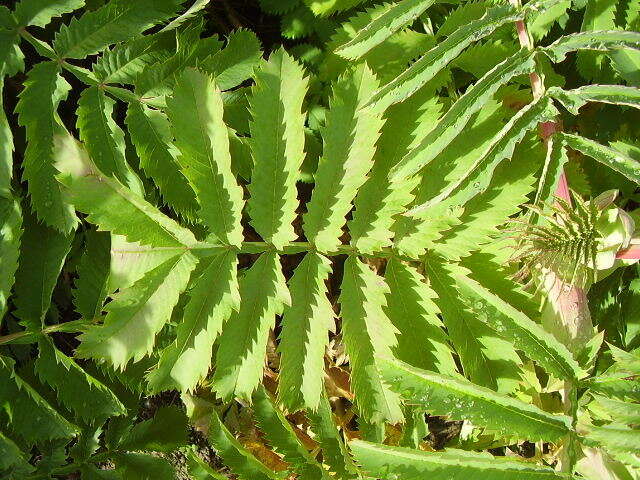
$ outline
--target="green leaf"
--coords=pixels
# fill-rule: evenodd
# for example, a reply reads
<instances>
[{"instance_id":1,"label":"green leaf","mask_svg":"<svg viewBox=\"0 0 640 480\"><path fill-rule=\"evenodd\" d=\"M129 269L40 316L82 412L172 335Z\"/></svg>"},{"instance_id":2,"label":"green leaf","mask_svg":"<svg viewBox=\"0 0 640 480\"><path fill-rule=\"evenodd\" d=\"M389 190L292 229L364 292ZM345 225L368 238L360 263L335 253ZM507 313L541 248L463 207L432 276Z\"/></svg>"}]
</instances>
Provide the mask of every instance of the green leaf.
<instances>
[{"instance_id":1,"label":"green leaf","mask_svg":"<svg viewBox=\"0 0 640 480\"><path fill-rule=\"evenodd\" d=\"M573 34L561 37L552 44L541 49L552 61L557 63L564 60L567 53L578 50L583 50L606 51L620 49L632 49L636 50L640 49L640 33L636 32L609 30L611 31L592 31Z\"/></svg>"},{"instance_id":2,"label":"green leaf","mask_svg":"<svg viewBox=\"0 0 640 480\"><path fill-rule=\"evenodd\" d=\"M13 175L13 153L15 149L13 139L13 135L4 109L3 100L4 81L2 69L2 63L0 60L0 197L11 198L11 182Z\"/></svg>"},{"instance_id":3,"label":"green leaf","mask_svg":"<svg viewBox=\"0 0 640 480\"><path fill-rule=\"evenodd\" d=\"M280 371L278 389L279 401L290 411L295 411L303 408L315 410L318 406L323 388L324 378L324 360L325 348L329 340L328 331L335 331L335 325L333 309L327 297L326 282L331 272L331 265L329 260L321 254L309 252L298 266L289 282L291 297L291 306L285 308L278 350L280 354Z\"/></svg>"},{"instance_id":4,"label":"green leaf","mask_svg":"<svg viewBox=\"0 0 640 480\"><path fill-rule=\"evenodd\" d=\"M192 450L187 450L187 469L189 474L193 480L227 480L229 477L217 472L206 463Z\"/></svg>"},{"instance_id":5,"label":"green leaf","mask_svg":"<svg viewBox=\"0 0 640 480\"><path fill-rule=\"evenodd\" d=\"M16 433L30 444L47 440L70 438L78 434L80 430L64 418L41 396L14 371L14 360L7 357L0 356L0 417L4 417L2 425L11 424Z\"/></svg>"},{"instance_id":6,"label":"green leaf","mask_svg":"<svg viewBox=\"0 0 640 480\"><path fill-rule=\"evenodd\" d=\"M259 65L262 55L260 42L255 33L249 30L239 29L231 33L228 38L225 48L214 54L204 62L201 66L203 70L209 73L215 78L215 82L220 90L228 90L238 86L251 77L255 68Z\"/></svg>"},{"instance_id":7,"label":"green leaf","mask_svg":"<svg viewBox=\"0 0 640 480\"><path fill-rule=\"evenodd\" d=\"M35 371L41 381L56 391L59 402L79 417L86 423L99 423L112 416L124 415L126 411L124 406L109 388L87 373L72 359L57 349L49 338L43 338L39 343L39 355L35 363Z\"/></svg>"},{"instance_id":8,"label":"green leaf","mask_svg":"<svg viewBox=\"0 0 640 480\"><path fill-rule=\"evenodd\" d=\"M297 194L295 185L304 156L304 116L301 112L302 104L307 88L307 81L303 76L303 71L300 65L281 48L270 55L269 61L264 61L255 76L256 83L252 90L250 101L250 109L252 113L251 130L251 144L254 163L251 182L248 188L251 196L248 202L252 225L263 239L277 248L281 248L296 238L292 223L296 216Z\"/></svg>"},{"instance_id":9,"label":"green leaf","mask_svg":"<svg viewBox=\"0 0 640 480\"><path fill-rule=\"evenodd\" d=\"M165 107L165 96L171 95L175 81L181 72L188 67L195 67L209 57L219 51L223 43L215 36L204 39L199 38L201 33L200 24L197 22L175 32L177 48L177 52L171 56L165 57L145 68L138 76L135 81L135 90L138 96L145 99L148 104L161 107Z\"/></svg>"},{"instance_id":10,"label":"green leaf","mask_svg":"<svg viewBox=\"0 0 640 480\"><path fill-rule=\"evenodd\" d=\"M127 112L126 122L130 136L140 160L140 166L148 176L152 178L159 190L165 202L183 217L191 220L195 218L195 213L198 207L195 193L180 170L177 158L179 153L173 144L173 140L168 119L161 111L151 109L141 103L130 103Z\"/></svg>"},{"instance_id":11,"label":"green leaf","mask_svg":"<svg viewBox=\"0 0 640 480\"><path fill-rule=\"evenodd\" d=\"M334 421L330 404L324 391L316 411L311 410L306 413L308 417L316 440L322 449L323 463L327 465L330 472L335 474L337 478L348 479L355 477L356 468L352 459L344 444L341 436Z\"/></svg>"},{"instance_id":12,"label":"green leaf","mask_svg":"<svg viewBox=\"0 0 640 480\"><path fill-rule=\"evenodd\" d=\"M375 147L383 122L380 114L373 114L366 110L357 110L375 89L378 83L375 77L366 65L362 65L351 75L347 75L334 84L330 107L326 114L326 124L322 131L324 147L315 176L315 185L310 201L307 205L307 212L303 217L305 237L321 252L333 251L339 246L346 215L351 209L351 203L359 189L366 180L366 176L372 166Z\"/></svg>"},{"instance_id":13,"label":"green leaf","mask_svg":"<svg viewBox=\"0 0 640 480\"><path fill-rule=\"evenodd\" d=\"M363 28L356 30L355 35L347 42L339 46L334 51L344 58L355 60L361 57L396 32L412 22L434 3L434 0L406 0L398 3L388 3L376 8L372 15L372 21Z\"/></svg>"},{"instance_id":14,"label":"green leaf","mask_svg":"<svg viewBox=\"0 0 640 480\"><path fill-rule=\"evenodd\" d=\"M326 16L343 11L348 10L365 2L367 0L304 0L305 2L316 16Z\"/></svg>"},{"instance_id":15,"label":"green leaf","mask_svg":"<svg viewBox=\"0 0 640 480\"><path fill-rule=\"evenodd\" d=\"M152 270L131 286L113 295L113 300L104 307L107 314L102 325L91 326L79 338L81 343L77 350L77 356L81 358L91 358L108 362L116 368L123 369L132 358L136 363L152 351L155 341L155 337L169 319L180 295L186 287L191 273L197 262L191 253L187 252L175 256Z\"/></svg>"},{"instance_id":16,"label":"green leaf","mask_svg":"<svg viewBox=\"0 0 640 480\"><path fill-rule=\"evenodd\" d=\"M561 379L574 381L582 377L584 373L577 363L568 349L540 326L518 310L484 287L479 283L465 276L457 276L456 280L459 292L470 301L471 308L477 318L489 325L501 335L511 341L517 349L521 350L530 358L534 360L549 372Z\"/></svg>"},{"instance_id":17,"label":"green leaf","mask_svg":"<svg viewBox=\"0 0 640 480\"><path fill-rule=\"evenodd\" d=\"M587 441L595 442L603 446L612 451L625 452L629 452L637 454L640 453L640 430L616 425L606 425L601 427L590 426L585 437Z\"/></svg>"},{"instance_id":18,"label":"green leaf","mask_svg":"<svg viewBox=\"0 0 640 480\"><path fill-rule=\"evenodd\" d=\"M68 25L64 24L57 33L53 45L55 50L61 58L70 58L81 59L98 52L115 43L124 41L137 35L150 27L163 21L174 15L182 0L138 0L134 2L127 0L111 0L105 5L94 11L88 11L78 18L74 18Z\"/></svg>"},{"instance_id":19,"label":"green leaf","mask_svg":"<svg viewBox=\"0 0 640 480\"><path fill-rule=\"evenodd\" d=\"M431 286L438 296L434 301L439 308L450 339L458 354L466 377L471 379L474 383L502 392L509 392L516 388L520 380L519 365L521 361L511 344L503 339L492 329L480 321L463 300L456 286L455 277L469 273L466 269L458 265L447 263L434 256L425 266L426 274Z\"/></svg>"},{"instance_id":20,"label":"green leaf","mask_svg":"<svg viewBox=\"0 0 640 480\"><path fill-rule=\"evenodd\" d=\"M118 178L120 182L134 190L139 187L137 179L126 162L124 133L113 119L113 113L115 101L105 95L104 91L97 87L91 87L83 91L78 102L77 123L80 138L83 142L85 148L92 161L102 173L108 176Z\"/></svg>"},{"instance_id":21,"label":"green leaf","mask_svg":"<svg viewBox=\"0 0 640 480\"><path fill-rule=\"evenodd\" d=\"M389 382L394 391L401 392L403 397L410 403L420 406L433 415L445 415L453 419L468 419L475 425L488 427L509 437L524 438L533 441L543 440L548 441L556 441L571 432L571 419L567 416L550 414L535 406L475 384L463 378L446 376L413 367L396 359L379 358L379 365L385 380Z\"/></svg>"},{"instance_id":22,"label":"green leaf","mask_svg":"<svg viewBox=\"0 0 640 480\"><path fill-rule=\"evenodd\" d=\"M592 394L593 397L597 406L597 411L590 403L588 406L589 410L594 411L594 413L599 414L601 409L606 416L617 422L636 425L640 423L640 404L622 401L605 397L600 395Z\"/></svg>"},{"instance_id":23,"label":"green leaf","mask_svg":"<svg viewBox=\"0 0 640 480\"><path fill-rule=\"evenodd\" d=\"M15 279L15 275L18 265L22 232L22 218L20 204L16 199L0 197L0 258L2 258L2 262L0 262L0 326L8 307L8 302Z\"/></svg>"},{"instance_id":24,"label":"green leaf","mask_svg":"<svg viewBox=\"0 0 640 480\"><path fill-rule=\"evenodd\" d=\"M140 196L124 186L117 180L106 176L99 171L76 143L78 153L70 163L58 166L61 172L57 179L66 187L65 195L76 209L88 215L88 221L98 226L102 230L108 230L116 234L125 236L129 242L160 247L173 247L176 252L183 252L185 246L190 246L196 243L196 239L190 231L162 213Z\"/></svg>"},{"instance_id":25,"label":"green leaf","mask_svg":"<svg viewBox=\"0 0 640 480\"><path fill-rule=\"evenodd\" d=\"M237 475L240 480L270 480L279 478L274 472L270 470L258 460L237 441L222 422L215 410L211 415L211 421L208 435L208 439L216 450L217 455L221 457L233 474Z\"/></svg>"},{"instance_id":26,"label":"green leaf","mask_svg":"<svg viewBox=\"0 0 640 480\"><path fill-rule=\"evenodd\" d=\"M169 53L162 48L169 42L164 41L169 35L147 35L122 44L118 44L112 48L104 51L97 59L92 70L98 80L104 84L132 84L141 73L152 63L165 59Z\"/></svg>"},{"instance_id":27,"label":"green leaf","mask_svg":"<svg viewBox=\"0 0 640 480\"><path fill-rule=\"evenodd\" d=\"M108 284L110 269L110 258L111 236L106 232L99 232L91 230L85 233L85 249L78 265L78 278L75 283L77 288L73 291L75 310L86 320L93 320L101 315L103 305L108 293Z\"/></svg>"},{"instance_id":28,"label":"green leaf","mask_svg":"<svg viewBox=\"0 0 640 480\"><path fill-rule=\"evenodd\" d=\"M187 419L184 412L176 407L162 407L158 409L153 418L135 424L118 444L118 449L134 451L147 450L162 452L170 452L179 447L187 444Z\"/></svg>"},{"instance_id":29,"label":"green leaf","mask_svg":"<svg viewBox=\"0 0 640 480\"><path fill-rule=\"evenodd\" d=\"M640 87L640 52L636 50L624 49L617 49L608 53L609 58L611 59L614 70L626 81L628 85L632 85L636 87Z\"/></svg>"},{"instance_id":30,"label":"green leaf","mask_svg":"<svg viewBox=\"0 0 640 480\"><path fill-rule=\"evenodd\" d=\"M564 167L568 160L566 148L562 141L556 137L552 136L549 141L546 151L545 163L538 183L534 204L543 207L546 205L551 205L554 201L556 189L560 178L564 171ZM534 223L540 220L536 213L532 217Z\"/></svg>"},{"instance_id":31,"label":"green leaf","mask_svg":"<svg viewBox=\"0 0 640 480\"><path fill-rule=\"evenodd\" d=\"M518 12L510 5L503 5L489 9L485 15L481 18L465 24L450 34L443 42L439 43L406 69L397 77L376 91L364 106L384 110L390 105L403 101L431 80L466 48L474 42L491 34L497 28L505 24L510 23L522 18L522 13Z\"/></svg>"},{"instance_id":32,"label":"green leaf","mask_svg":"<svg viewBox=\"0 0 640 480\"><path fill-rule=\"evenodd\" d=\"M503 226L508 219L522 210L521 205L527 203L529 194L534 190L535 173L539 170L543 149L538 140L533 137L532 142L522 142L523 147L518 155L514 154L510 162L503 162L496 169L487 188L466 203L463 214L459 218L460 223L444 233L442 237L433 245L433 250L446 257L455 260L465 257L480 249L499 235L499 227Z\"/></svg>"},{"instance_id":33,"label":"green leaf","mask_svg":"<svg viewBox=\"0 0 640 480\"><path fill-rule=\"evenodd\" d=\"M84 465L80 467L81 480L123 480L122 471L110 470L104 470L97 467L93 465Z\"/></svg>"},{"instance_id":34,"label":"green leaf","mask_svg":"<svg viewBox=\"0 0 640 480\"><path fill-rule=\"evenodd\" d=\"M19 447L11 439L0 432L0 472L17 475L31 473L34 468L28 463Z\"/></svg>"},{"instance_id":35,"label":"green leaf","mask_svg":"<svg viewBox=\"0 0 640 480\"><path fill-rule=\"evenodd\" d=\"M582 32L591 31L613 30L617 28L615 19L618 1L614 0L598 0L594 2L587 2L581 28ZM595 51L580 51L577 53L576 66L578 71L582 77L590 81L601 83L610 76L608 71L610 71L606 55Z\"/></svg>"},{"instance_id":36,"label":"green leaf","mask_svg":"<svg viewBox=\"0 0 640 480\"><path fill-rule=\"evenodd\" d=\"M24 55L19 47L20 41L20 37L15 28L13 17L10 22L10 30L6 30L0 29L0 77L8 76L12 76L21 71L24 71L25 66L24 61Z\"/></svg>"},{"instance_id":37,"label":"green leaf","mask_svg":"<svg viewBox=\"0 0 640 480\"><path fill-rule=\"evenodd\" d=\"M243 238L241 221L243 204L243 193L231 170L231 157L229 151L229 138L226 126L223 121L223 110L222 97L214 82L209 76L194 69L186 69L176 83L173 97L167 99L167 112L171 123L177 146L181 153L178 159L182 170L196 193L200 206L200 217L216 239L224 244L239 247Z\"/></svg>"},{"instance_id":38,"label":"green leaf","mask_svg":"<svg viewBox=\"0 0 640 480\"><path fill-rule=\"evenodd\" d=\"M382 279L357 257L349 256L345 262L343 277L339 299L341 310L343 340L350 359L351 371L351 386L355 395L356 404L363 417L374 423L396 423L402 421L403 417L398 396L389 389L380 376L375 357L379 355L391 355L392 348L396 345L397 330L385 314L386 298L389 289Z\"/></svg>"},{"instance_id":39,"label":"green leaf","mask_svg":"<svg viewBox=\"0 0 640 480\"><path fill-rule=\"evenodd\" d=\"M487 146L464 171L446 183L439 193L426 202L407 212L408 215L425 214L429 209L443 201L448 200L455 196L458 205L463 205L480 193L485 191L489 184L496 166L503 160L511 157L517 144L521 141L527 132L537 127L540 122L552 120L558 112L548 97L543 98L528 105L511 118ZM474 179L473 188L469 188L469 179ZM427 137L431 136L437 126Z\"/></svg>"},{"instance_id":40,"label":"green leaf","mask_svg":"<svg viewBox=\"0 0 640 480\"><path fill-rule=\"evenodd\" d=\"M84 0L21 0L15 7L14 14L18 22L19 26L33 26L44 27L55 17L59 17L64 14L69 13L84 6Z\"/></svg>"},{"instance_id":41,"label":"green leaf","mask_svg":"<svg viewBox=\"0 0 640 480\"><path fill-rule=\"evenodd\" d=\"M59 75L59 65L54 62L42 62L35 65L29 72L16 109L20 126L26 127L27 145L24 154L22 179L26 180L32 207L40 220L63 232L70 232L78 224L72 206L63 200L59 185L55 179L56 170L55 166L56 156L54 139L58 131L55 118L58 104L66 95L71 86Z\"/></svg>"},{"instance_id":42,"label":"green leaf","mask_svg":"<svg viewBox=\"0 0 640 480\"><path fill-rule=\"evenodd\" d=\"M571 6L571 0L549 0L546 2L540 2L540 6L536 9L532 9L532 13L527 17L527 27L533 39L538 41L546 37L550 32L554 25L558 24L563 27L569 18L567 11Z\"/></svg>"},{"instance_id":43,"label":"green leaf","mask_svg":"<svg viewBox=\"0 0 640 480\"><path fill-rule=\"evenodd\" d=\"M182 391L192 391L201 380L205 378L211 365L212 349L213 344L233 310L238 311L240 303L237 276L237 255L232 251L226 251L214 257L201 275L195 282L189 293L189 300L185 307L182 321L178 327L176 341L162 351L158 365L148 376L149 388L154 392L176 388Z\"/></svg>"},{"instance_id":44,"label":"green leaf","mask_svg":"<svg viewBox=\"0 0 640 480\"><path fill-rule=\"evenodd\" d=\"M31 214L25 214L24 219L24 231L22 235L20 249L19 266L16 274L13 300L16 307L15 316L21 319L24 325L33 330L40 330L44 324L44 318L50 306L53 291L71 246L73 235L65 235L40 223Z\"/></svg>"},{"instance_id":45,"label":"green leaf","mask_svg":"<svg viewBox=\"0 0 640 480\"><path fill-rule=\"evenodd\" d=\"M464 95L453 104L430 133L391 170L390 175L393 180L400 180L416 173L442 152L465 127L473 114L477 112L495 93L498 89L516 75L527 73L533 69L534 63L532 54L524 49L498 65L467 90Z\"/></svg>"},{"instance_id":46,"label":"green leaf","mask_svg":"<svg viewBox=\"0 0 640 480\"><path fill-rule=\"evenodd\" d=\"M302 0L259 0L260 6L265 12L272 14L282 14L287 12L295 8Z\"/></svg>"},{"instance_id":47,"label":"green leaf","mask_svg":"<svg viewBox=\"0 0 640 480\"><path fill-rule=\"evenodd\" d=\"M385 272L385 279L390 291L388 304L385 310L389 318L400 333L397 337L398 342L397 346L393 351L396 357L416 366L446 374L454 375L457 370L443 325L438 316L440 312L433 300L437 295L424 281L423 277L412 267L395 258L388 260Z\"/></svg>"},{"instance_id":48,"label":"green leaf","mask_svg":"<svg viewBox=\"0 0 640 480\"><path fill-rule=\"evenodd\" d=\"M576 116L579 112L580 108L589 102L598 102L640 108L640 89L618 85L589 85L570 90L563 90L557 87L550 88L546 93L557 100L568 110Z\"/></svg>"},{"instance_id":49,"label":"green leaf","mask_svg":"<svg viewBox=\"0 0 640 480\"><path fill-rule=\"evenodd\" d=\"M122 478L129 480L174 480L177 476L174 468L166 459L147 454L139 453L119 453L114 455L113 459L117 466L116 472L122 474Z\"/></svg>"},{"instance_id":50,"label":"green leaf","mask_svg":"<svg viewBox=\"0 0 640 480\"><path fill-rule=\"evenodd\" d=\"M414 199L413 191L420 180L413 178L398 182L391 182L388 177L389 170L398 161L415 145L419 143L435 124L441 112L441 105L432 95L431 91L424 89L423 93L414 96L409 100L393 106L385 113L386 121L376 147L373 167L366 182L359 190L354 203L355 207L348 225L352 246L361 253L374 253L385 247L391 246L394 235L393 226L398 216L406 210L406 206Z\"/></svg>"},{"instance_id":51,"label":"green leaf","mask_svg":"<svg viewBox=\"0 0 640 480\"><path fill-rule=\"evenodd\" d=\"M490 6L489 2L483 1L475 2L456 2L456 8L452 7L435 33L438 38L445 38L451 35L460 28L482 18L486 13Z\"/></svg>"},{"instance_id":52,"label":"green leaf","mask_svg":"<svg viewBox=\"0 0 640 480\"><path fill-rule=\"evenodd\" d=\"M286 418L277 408L264 387L259 387L253 395L253 411L259 428L265 435L267 441L276 451L282 455L284 460L292 466L291 470L302 480L312 480L329 478L320 465L299 441L293 429Z\"/></svg>"},{"instance_id":53,"label":"green leaf","mask_svg":"<svg viewBox=\"0 0 640 480\"><path fill-rule=\"evenodd\" d=\"M240 280L240 297L242 301L239 311L231 317L218 340L218 349L216 357L216 370L213 378L214 388L220 397L227 399L236 396L249 401L253 392L262 379L269 330L275 326L275 316L282 314L285 304L290 305L291 299L281 270L280 259L276 252L270 251L262 254Z\"/></svg>"},{"instance_id":54,"label":"green leaf","mask_svg":"<svg viewBox=\"0 0 640 480\"><path fill-rule=\"evenodd\" d=\"M541 467L531 463L526 463L486 454L452 449L446 451L432 452L425 452L420 450L369 443L361 440L353 440L349 444L357 460L369 476L377 478L392 478L391 475L396 475L396 478L409 479L428 478L432 480L447 480L455 478L485 478L493 480L534 480L571 479L570 475L557 472L547 467Z\"/></svg>"},{"instance_id":55,"label":"green leaf","mask_svg":"<svg viewBox=\"0 0 640 480\"><path fill-rule=\"evenodd\" d=\"M491 100L474 116L465 130L465 135L460 135L439 155L438 160L430 164L421 178L415 177L413 182L419 185L414 188L415 204L424 203L435 195L449 182L466 172L476 159L490 144L508 118L507 112L496 100ZM398 215L393 229L395 233L395 247L400 254L415 258L419 258L441 238L444 232L458 223L463 211L455 196L429 209L429 220L403 215ZM467 188L473 188L474 181L470 179L470 184ZM430 125L426 125L426 134L430 131ZM388 180L392 185L396 182ZM416 143L422 141L423 136Z\"/></svg>"},{"instance_id":56,"label":"green leaf","mask_svg":"<svg viewBox=\"0 0 640 480\"><path fill-rule=\"evenodd\" d=\"M177 28L188 20L196 16L197 13L206 8L211 0L194 0L191 6L183 13L179 16L174 19L167 25L161 30L163 32L173 30Z\"/></svg>"},{"instance_id":57,"label":"green leaf","mask_svg":"<svg viewBox=\"0 0 640 480\"><path fill-rule=\"evenodd\" d=\"M577 135L564 133L560 133L561 138L564 143L572 149L576 150L619 173L636 183L640 183L640 163L624 153L609 147L603 145L590 139Z\"/></svg>"}]
</instances>

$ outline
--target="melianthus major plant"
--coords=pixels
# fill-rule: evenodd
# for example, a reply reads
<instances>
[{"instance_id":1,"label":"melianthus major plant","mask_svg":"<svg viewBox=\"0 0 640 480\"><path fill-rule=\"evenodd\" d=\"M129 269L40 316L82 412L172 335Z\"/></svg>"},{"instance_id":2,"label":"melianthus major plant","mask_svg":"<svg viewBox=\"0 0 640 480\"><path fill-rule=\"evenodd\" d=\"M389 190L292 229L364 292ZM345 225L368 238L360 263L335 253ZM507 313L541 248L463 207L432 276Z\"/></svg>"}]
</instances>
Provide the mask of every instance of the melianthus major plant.
<instances>
[{"instance_id":1,"label":"melianthus major plant","mask_svg":"<svg viewBox=\"0 0 640 480\"><path fill-rule=\"evenodd\" d=\"M632 319L639 288L620 266L635 258L634 213L613 206L615 194L598 194L616 186L632 211L640 178L637 122L638 2L546 0L465 2L456 7L430 0L407 0L375 6L358 0L260 1L262 7L321 40L263 54L256 35L241 28L224 40L203 34L207 0L185 7L178 0L112 0L101 6L77 0L23 0L0 10L0 65L3 78L14 78L29 65L14 113L2 118L0 306L2 310L0 469L7 478L175 478L169 453L182 448L192 478L350 478L573 478L636 478L638 473L640 337ZM425 441L434 415L463 421L443 452ZM187 442L187 416L224 461L224 469L205 462ZM163 406L151 417L139 408L140 397L178 391L186 408ZM52 42L43 41L37 27L58 24ZM618 301L621 321L612 325L607 316ZM525 275L535 287L531 292L515 280ZM526 444L533 446L532 461L521 459ZM581 76L594 84L576 84L574 61ZM612 110L588 111L592 104L609 104ZM13 133L25 131L27 142L13 141Z\"/></svg>"}]
</instances>

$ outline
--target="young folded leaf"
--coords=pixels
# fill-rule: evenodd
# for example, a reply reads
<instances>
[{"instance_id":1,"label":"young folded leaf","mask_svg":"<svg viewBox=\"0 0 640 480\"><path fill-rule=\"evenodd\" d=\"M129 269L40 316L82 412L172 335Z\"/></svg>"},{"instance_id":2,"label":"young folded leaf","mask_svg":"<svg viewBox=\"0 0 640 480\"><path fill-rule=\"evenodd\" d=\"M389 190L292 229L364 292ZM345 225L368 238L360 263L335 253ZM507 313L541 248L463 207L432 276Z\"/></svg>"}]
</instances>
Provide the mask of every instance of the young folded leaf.
<instances>
[{"instance_id":1,"label":"young folded leaf","mask_svg":"<svg viewBox=\"0 0 640 480\"><path fill-rule=\"evenodd\" d=\"M167 98L167 112L171 123L177 146L181 153L178 159L181 169L196 193L200 206L200 217L216 239L223 244L239 247L243 239L241 222L243 203L243 193L231 170L231 161L228 132L223 120L223 107L221 95L213 80L206 74L194 69L186 69L178 79L172 97Z\"/></svg>"},{"instance_id":2,"label":"young folded leaf","mask_svg":"<svg viewBox=\"0 0 640 480\"><path fill-rule=\"evenodd\" d=\"M475 425L487 427L509 437L537 441L556 441L571 431L571 419L567 416L550 414L535 406L475 384L463 378L446 376L413 367L396 359L388 358L378 358L381 373L394 391L399 392L408 403L418 405L433 415L446 415L453 419L468 419Z\"/></svg>"},{"instance_id":3,"label":"young folded leaf","mask_svg":"<svg viewBox=\"0 0 640 480\"><path fill-rule=\"evenodd\" d=\"M347 42L337 47L335 51L344 58L355 60L363 56L373 48L381 43L397 31L411 23L435 2L433 0L404 0L400 2L386 4L376 8L373 14L372 21L362 28L356 31L352 38Z\"/></svg>"},{"instance_id":4,"label":"young folded leaf","mask_svg":"<svg viewBox=\"0 0 640 480\"><path fill-rule=\"evenodd\" d=\"M513 479L524 480L570 480L573 476L555 471L547 467L540 467L530 463L526 463L486 454L451 449L437 452L427 452L419 450L376 444L359 440L353 440L349 444L358 462L369 475L378 478L393 478L389 475L394 475L398 478L414 479L425 478L432 480L448 480L460 478L486 478L492 480L509 480Z\"/></svg>"},{"instance_id":5,"label":"young folded leaf","mask_svg":"<svg viewBox=\"0 0 640 480\"><path fill-rule=\"evenodd\" d=\"M234 310L239 310L240 300L237 278L237 255L232 251L226 251L215 256L195 283L189 292L189 300L185 307L182 321L178 327L176 341L161 352L158 365L147 377L150 389L154 392L176 388L182 391L192 391L207 374L210 369L213 343L222 330L223 325Z\"/></svg>"},{"instance_id":6,"label":"young folded leaf","mask_svg":"<svg viewBox=\"0 0 640 480\"><path fill-rule=\"evenodd\" d=\"M269 332L275 325L275 316L282 314L285 305L291 305L291 298L282 272L278 254L272 250L262 254L240 280L240 296L242 300L239 311L231 317L218 340L218 350L216 356L216 369L213 379L214 388L220 397L228 399L234 396L250 401L253 392L258 386L262 378Z\"/></svg>"},{"instance_id":7,"label":"young folded leaf","mask_svg":"<svg viewBox=\"0 0 640 480\"><path fill-rule=\"evenodd\" d=\"M328 331L335 331L335 325L333 308L327 297L326 282L331 272L331 265L328 259L319 253L309 252L295 270L289 284L291 295L291 306L285 308L278 350L280 354L280 371L278 389L279 401L290 411L295 411L303 408L315 410L320 402L324 381L324 362L325 348L329 340Z\"/></svg>"},{"instance_id":8,"label":"young folded leaf","mask_svg":"<svg viewBox=\"0 0 640 480\"><path fill-rule=\"evenodd\" d=\"M535 129L540 122L551 121L558 112L548 97L544 97L528 105L511 118L497 135L493 138L488 146L463 173L447 183L441 191L427 202L415 207L405 214L410 215L418 215L423 216L427 214L429 209L445 200L450 200L453 196L458 205L464 205L472 198L485 190L489 184L496 166L503 160L511 158L516 146L530 130ZM469 188L469 180L477 172L481 172L473 184L473 188Z\"/></svg>"},{"instance_id":9,"label":"young folded leaf","mask_svg":"<svg viewBox=\"0 0 640 480\"><path fill-rule=\"evenodd\" d=\"M376 88L378 83L374 75L364 63L352 73L338 80L334 85L333 96L326 117L326 126L322 129L323 141L323 153L314 177L315 185L310 202L307 205L307 212L303 217L305 237L321 252L332 252L341 244L342 228L346 221L346 215L351 209L351 203L359 189L366 180L366 176L372 166L375 147L383 122L381 115L358 109Z\"/></svg>"},{"instance_id":10,"label":"young folded leaf","mask_svg":"<svg viewBox=\"0 0 640 480\"><path fill-rule=\"evenodd\" d=\"M640 184L640 162L630 157L624 153L587 138L578 135L563 133L559 133L563 142L572 149L576 150L619 173L636 183Z\"/></svg>"},{"instance_id":11,"label":"young folded leaf","mask_svg":"<svg viewBox=\"0 0 640 480\"><path fill-rule=\"evenodd\" d=\"M578 115L580 108L589 102L597 102L627 106L640 109L640 89L633 87L618 85L589 85L570 90L564 90L558 87L552 87L546 93L557 100L574 115Z\"/></svg>"},{"instance_id":12,"label":"young folded leaf","mask_svg":"<svg viewBox=\"0 0 640 480\"><path fill-rule=\"evenodd\" d=\"M620 49L629 49L640 50L640 33L636 32L610 30L612 31L591 31L578 33L561 37L552 44L541 49L553 62L557 63L563 61L568 53L578 50L587 50L606 51Z\"/></svg>"},{"instance_id":13,"label":"young folded leaf","mask_svg":"<svg viewBox=\"0 0 640 480\"><path fill-rule=\"evenodd\" d=\"M304 156L304 115L302 111L302 104L307 88L307 80L301 67L283 48L272 53L268 61L264 61L256 73L250 103L252 118L250 125L252 154L254 161L251 183L248 188L251 196L248 202L248 207L252 225L264 240L277 248L281 248L296 238L292 223L296 215L297 200L296 183Z\"/></svg>"},{"instance_id":14,"label":"young folded leaf","mask_svg":"<svg viewBox=\"0 0 640 480\"><path fill-rule=\"evenodd\" d=\"M477 282L465 276L456 276L456 283L461 294L468 299L470 305L477 318L489 325L502 336L513 342L514 346L522 351L559 379L575 381L582 377L584 373L567 348L539 325L530 319L526 315L509 304Z\"/></svg>"},{"instance_id":15,"label":"young folded leaf","mask_svg":"<svg viewBox=\"0 0 640 480\"><path fill-rule=\"evenodd\" d=\"M445 114L431 132L390 171L390 178L395 181L414 175L445 149L460 133L472 117L495 93L502 86L515 76L530 72L534 67L534 55L524 49L499 64L490 71L475 84L467 89L464 95L457 100Z\"/></svg>"},{"instance_id":16,"label":"young folded leaf","mask_svg":"<svg viewBox=\"0 0 640 480\"><path fill-rule=\"evenodd\" d=\"M375 355L391 355L391 350L396 344L397 330L386 315L383 308L387 305L385 296L389 289L382 279L357 257L350 256L345 262L339 302L341 307L342 333L351 366L351 385L354 392L358 408L363 417L376 424L401 422L403 418L398 396L390 390L379 374Z\"/></svg>"},{"instance_id":17,"label":"young folded leaf","mask_svg":"<svg viewBox=\"0 0 640 480\"><path fill-rule=\"evenodd\" d=\"M466 24L453 32L443 41L430 50L397 77L376 91L371 97L363 108L369 107L382 111L392 104L401 102L412 95L439 73L467 47L473 43L491 34L496 28L519 19L524 15L511 5L500 5L488 10L482 18Z\"/></svg>"},{"instance_id":18,"label":"young folded leaf","mask_svg":"<svg viewBox=\"0 0 640 480\"><path fill-rule=\"evenodd\" d=\"M534 205L542 207L546 205L552 205L554 200L560 178L564 171L564 167L568 160L567 150L564 144L560 138L554 136L549 139L544 166L540 176L534 201ZM534 212L531 218L533 223L541 221L538 214Z\"/></svg>"}]
</instances>

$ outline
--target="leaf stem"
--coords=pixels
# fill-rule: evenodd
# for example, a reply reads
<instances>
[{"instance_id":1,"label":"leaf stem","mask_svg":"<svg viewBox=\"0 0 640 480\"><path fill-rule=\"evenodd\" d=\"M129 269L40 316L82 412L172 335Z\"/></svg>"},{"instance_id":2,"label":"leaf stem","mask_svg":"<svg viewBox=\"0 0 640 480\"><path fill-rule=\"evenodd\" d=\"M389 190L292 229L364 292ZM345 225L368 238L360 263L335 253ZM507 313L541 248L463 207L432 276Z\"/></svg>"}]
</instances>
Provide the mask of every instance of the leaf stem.
<instances>
[{"instance_id":1,"label":"leaf stem","mask_svg":"<svg viewBox=\"0 0 640 480\"><path fill-rule=\"evenodd\" d=\"M566 284L552 272L549 273L553 276L551 286L546 285L547 301L551 302L555 320L560 328L566 330L570 330L570 325L565 325L565 312L563 307L571 302L571 307L583 312L582 319L591 323L586 295L579 286ZM560 470L570 475L573 471L577 460L578 450L577 440L574 433L570 433L565 440L563 447L562 457L559 462ZM572 418L572 425L574 430L577 422L577 386L574 381L566 380L562 392L564 412ZM560 129L558 122L541 122L539 126L539 133L544 143L544 147L548 154L551 147L551 136ZM524 20L515 21L520 46L533 52L535 47ZM534 100L544 96L545 88L537 63L534 71L530 73L530 81ZM514 7L521 8L521 0L508 0ZM563 172L560 180L561 184L566 184L566 176ZM567 195L569 203L571 198Z\"/></svg>"}]
</instances>

